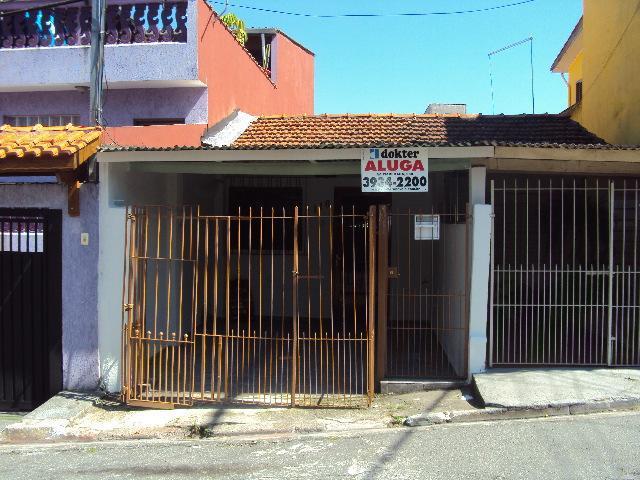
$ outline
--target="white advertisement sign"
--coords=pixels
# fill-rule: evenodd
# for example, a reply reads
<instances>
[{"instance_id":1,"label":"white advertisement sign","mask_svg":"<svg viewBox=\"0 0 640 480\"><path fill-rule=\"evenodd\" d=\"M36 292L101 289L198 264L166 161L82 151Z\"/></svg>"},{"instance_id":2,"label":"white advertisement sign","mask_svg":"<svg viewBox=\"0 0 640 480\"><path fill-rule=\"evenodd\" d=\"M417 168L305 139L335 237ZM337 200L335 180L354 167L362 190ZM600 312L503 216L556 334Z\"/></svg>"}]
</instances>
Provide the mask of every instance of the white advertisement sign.
<instances>
[{"instance_id":1,"label":"white advertisement sign","mask_svg":"<svg viewBox=\"0 0 640 480\"><path fill-rule=\"evenodd\" d=\"M361 167L361 192L428 192L428 153L426 148L370 148L362 150Z\"/></svg>"}]
</instances>

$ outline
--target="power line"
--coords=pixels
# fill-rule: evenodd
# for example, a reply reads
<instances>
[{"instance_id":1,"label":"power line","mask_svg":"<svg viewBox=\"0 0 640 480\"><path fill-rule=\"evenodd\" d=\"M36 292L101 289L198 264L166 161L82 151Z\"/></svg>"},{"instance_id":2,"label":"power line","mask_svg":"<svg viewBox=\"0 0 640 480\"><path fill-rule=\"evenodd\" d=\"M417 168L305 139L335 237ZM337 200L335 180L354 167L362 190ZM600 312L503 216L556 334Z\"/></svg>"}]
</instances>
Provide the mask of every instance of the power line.
<instances>
[{"instance_id":1,"label":"power line","mask_svg":"<svg viewBox=\"0 0 640 480\"><path fill-rule=\"evenodd\" d=\"M388 17L413 17L436 16L453 15L485 12L512 7L518 6L535 2L537 0L523 0L516 2L489 7L475 9L452 11L416 12L392 13L383 13L379 14L373 13L357 13L335 14L316 14L300 12L291 12L244 5L228 3L221 1L214 1L210 0L211 3L222 5L226 4L230 7L238 8L268 13L301 17L322 19L343 18L365 18Z\"/></svg>"}]
</instances>

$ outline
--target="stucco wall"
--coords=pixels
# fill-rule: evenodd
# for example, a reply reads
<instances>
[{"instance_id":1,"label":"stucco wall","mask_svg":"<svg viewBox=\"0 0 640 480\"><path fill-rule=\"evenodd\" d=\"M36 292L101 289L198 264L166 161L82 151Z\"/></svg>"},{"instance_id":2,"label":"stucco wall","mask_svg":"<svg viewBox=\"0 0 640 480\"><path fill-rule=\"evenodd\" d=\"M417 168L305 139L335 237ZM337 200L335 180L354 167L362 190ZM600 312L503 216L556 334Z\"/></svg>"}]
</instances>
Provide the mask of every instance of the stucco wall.
<instances>
[{"instance_id":1,"label":"stucco wall","mask_svg":"<svg viewBox=\"0 0 640 480\"><path fill-rule=\"evenodd\" d=\"M584 86L582 112L582 124L588 129L612 143L635 144L640 143L640 72L640 64L637 60L640 41L640 0L609 1L595 0L584 0L584 16L583 47L584 55L583 70Z\"/></svg>"},{"instance_id":2,"label":"stucco wall","mask_svg":"<svg viewBox=\"0 0 640 480\"><path fill-rule=\"evenodd\" d=\"M133 126L133 118L185 118L185 123L190 124L207 123L207 92L206 88L154 88L144 89L109 90L105 92L104 115L106 126ZM47 91L45 92L20 92L4 93L0 95L0 124L5 115L80 115L81 123L86 125L89 120L89 93L77 91Z\"/></svg>"},{"instance_id":3,"label":"stucco wall","mask_svg":"<svg viewBox=\"0 0 640 480\"><path fill-rule=\"evenodd\" d=\"M570 106L576 103L576 83L581 80L583 80L583 52L580 52L576 57L569 67L569 71L568 80L569 84L568 95L568 105Z\"/></svg>"},{"instance_id":4,"label":"stucco wall","mask_svg":"<svg viewBox=\"0 0 640 480\"><path fill-rule=\"evenodd\" d=\"M209 86L209 125L213 124L229 115L236 108L254 115L287 114L312 114L314 107L314 57L282 35L277 35L272 53L275 61L273 68L276 85L271 82L249 54L245 52L232 35L211 12L210 7L201 0L198 3L198 49L199 79Z\"/></svg>"},{"instance_id":5,"label":"stucco wall","mask_svg":"<svg viewBox=\"0 0 640 480\"><path fill-rule=\"evenodd\" d=\"M57 184L26 184L22 185L0 185L0 206L7 208L45 208L62 210L63 215L62 232L62 335L63 361L63 388L71 390L94 390L98 384L97 278L98 244L98 186L94 184L84 184L81 189L80 202L81 215L77 217L69 217L67 213L67 190L65 186ZM80 235L84 232L89 233L89 246L80 246Z\"/></svg>"},{"instance_id":6,"label":"stucco wall","mask_svg":"<svg viewBox=\"0 0 640 480\"><path fill-rule=\"evenodd\" d=\"M100 206L100 231L101 239L99 257L99 287L98 316L100 363L100 376L103 386L107 391L116 392L120 389L120 376L123 266L124 254L125 210L124 206L136 203L140 205L182 205L181 179L180 175L166 175L146 173L132 175L128 165L100 164L101 185L99 198Z\"/></svg>"}]
</instances>

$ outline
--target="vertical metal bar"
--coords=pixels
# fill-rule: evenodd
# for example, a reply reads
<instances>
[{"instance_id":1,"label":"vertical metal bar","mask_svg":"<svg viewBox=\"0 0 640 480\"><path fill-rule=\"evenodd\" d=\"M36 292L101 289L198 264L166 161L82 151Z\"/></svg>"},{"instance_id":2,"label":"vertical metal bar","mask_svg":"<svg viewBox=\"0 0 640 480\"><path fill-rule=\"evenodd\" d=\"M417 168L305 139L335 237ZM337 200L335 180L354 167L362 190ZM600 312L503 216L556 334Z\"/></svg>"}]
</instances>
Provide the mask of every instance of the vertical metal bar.
<instances>
[{"instance_id":1,"label":"vertical metal bar","mask_svg":"<svg viewBox=\"0 0 640 480\"><path fill-rule=\"evenodd\" d=\"M388 296L389 238L389 219L388 210L386 205L379 205L378 237L377 250L378 254L377 265L378 270L377 281L377 323L376 362L376 375L375 382L377 384L384 379L387 366L387 338Z\"/></svg>"},{"instance_id":2,"label":"vertical metal bar","mask_svg":"<svg viewBox=\"0 0 640 480\"><path fill-rule=\"evenodd\" d=\"M335 368L334 345L335 332L334 329L335 324L334 309L334 273L333 269L334 265L334 241L333 237L334 233L333 228L334 219L333 210L333 205L329 205L329 261L330 293L329 291L330 299L330 327L331 331L330 340L327 341L327 351L330 343L331 347L331 368L332 396L335 396ZM327 336L325 332L325 337Z\"/></svg>"},{"instance_id":3,"label":"vertical metal bar","mask_svg":"<svg viewBox=\"0 0 640 480\"><path fill-rule=\"evenodd\" d=\"M291 406L296 406L296 399L298 356L298 287L299 273L298 228L299 217L298 206L295 206L293 224L294 228L293 235L293 277L292 300L293 326L292 364L291 367L291 390L290 394L291 400Z\"/></svg>"},{"instance_id":4,"label":"vertical metal bar","mask_svg":"<svg viewBox=\"0 0 640 480\"><path fill-rule=\"evenodd\" d=\"M621 303L620 305L622 321L620 325L620 334L615 337L622 337L616 339L616 343L623 351L624 359L619 358L620 363L628 364L628 352L629 342L627 341L629 331L628 304L629 300L628 283L630 276L625 274L625 270L627 255L626 249L627 209L626 205L627 193L627 187L626 180L623 180L622 235L622 251L619 266L622 271L622 280ZM627 291L625 291L625 283L627 287Z\"/></svg>"},{"instance_id":5,"label":"vertical metal bar","mask_svg":"<svg viewBox=\"0 0 640 480\"><path fill-rule=\"evenodd\" d=\"M541 238L542 234L541 229L541 183L539 178L537 184L538 188L537 203L537 258L535 280L537 295L536 322L537 329L536 342L536 363L540 363L540 351L542 348L542 356L544 359L544 329L541 324L544 324L544 308L546 307L540 305L541 287L544 283L545 277L541 275L540 269L541 267ZM544 297L544 286L542 287L543 295Z\"/></svg>"},{"instance_id":6,"label":"vertical metal bar","mask_svg":"<svg viewBox=\"0 0 640 480\"><path fill-rule=\"evenodd\" d=\"M208 315L209 283L208 279L209 251L209 245L210 241L209 237L210 223L208 219L204 219L205 224L204 255L203 289L203 331L201 332L201 352L200 375L200 398L204 400L206 371L206 348L208 329ZM194 268L198 268L198 266L194 264ZM182 305L180 305L180 310L182 310Z\"/></svg>"},{"instance_id":7,"label":"vertical metal bar","mask_svg":"<svg viewBox=\"0 0 640 480\"><path fill-rule=\"evenodd\" d=\"M132 328L130 314L127 314L127 310L123 304L121 313L122 335L122 351L121 361L122 365L121 376L123 385L122 392L122 397L125 402L130 399L131 386L130 381L130 343ZM130 258L128 254L128 237L127 233L130 220L130 209L128 206L125 211L124 247L123 264L122 298L124 304L129 304L127 284L128 262L130 262ZM2 236L2 251L5 252L5 222L3 221L0 225ZM9 242L11 247L12 233L11 228L9 231Z\"/></svg>"},{"instance_id":8,"label":"vertical metal bar","mask_svg":"<svg viewBox=\"0 0 640 480\"><path fill-rule=\"evenodd\" d=\"M368 302L367 335L368 339L367 346L367 359L368 363L367 372L367 391L368 405L370 406L373 400L374 386L374 363L375 353L374 349L375 333L375 321L376 317L375 313L376 299L375 291L376 269L376 206L369 206L368 231L369 254L368 265Z\"/></svg>"},{"instance_id":9,"label":"vertical metal bar","mask_svg":"<svg viewBox=\"0 0 640 480\"><path fill-rule=\"evenodd\" d=\"M273 345L275 342L276 352L275 367L275 372L277 375L277 340L276 340L273 328L274 300L274 270L275 266L274 261L274 251L275 245L274 241L275 219L274 220L275 210L273 206L271 209L270 228L270 280L269 284L270 304L269 320L270 324L269 328L270 346L269 386L269 391L270 395L273 395L273 375L274 371L273 366L274 358ZM284 301L281 308L284 309ZM276 378L276 387L277 385L277 376Z\"/></svg>"},{"instance_id":10,"label":"vertical metal bar","mask_svg":"<svg viewBox=\"0 0 640 480\"><path fill-rule=\"evenodd\" d=\"M214 270L213 274L214 278L213 285L213 326L212 333L215 337L212 337L212 349L218 357L218 361L220 361L221 349L215 347L216 335L218 335L217 327L218 319L218 308L219 302L218 293L219 285L218 287L219 279L219 219L215 217L214 232ZM213 401L214 391L214 359L212 356L211 371L211 398ZM218 380L218 387L219 385L219 378Z\"/></svg>"},{"instance_id":11,"label":"vertical metal bar","mask_svg":"<svg viewBox=\"0 0 640 480\"><path fill-rule=\"evenodd\" d=\"M569 363L575 363L575 348L576 340L579 340L576 335L575 317L576 307L575 289L576 285L576 240L577 236L576 227L576 182L574 177L573 182L573 189L572 194L573 198L572 207L573 211L572 246L572 272L570 276L572 285L571 300L571 336L567 335L568 340L571 342L571 353Z\"/></svg>"},{"instance_id":12,"label":"vertical metal bar","mask_svg":"<svg viewBox=\"0 0 640 480\"><path fill-rule=\"evenodd\" d=\"M607 354L607 365L611 366L613 361L612 342L613 301L614 261L614 221L615 209L614 205L615 195L615 190L614 181L610 182L609 195L609 273L608 296L607 332L606 342Z\"/></svg>"},{"instance_id":13,"label":"vertical metal bar","mask_svg":"<svg viewBox=\"0 0 640 480\"><path fill-rule=\"evenodd\" d=\"M638 325L638 314L640 313L638 309L638 289L637 280L639 276L637 258L637 248L639 231L638 228L638 220L639 200L638 195L640 190L638 185L638 181L636 179L634 193L635 198L634 205L634 219L633 236L634 240L633 259L633 290L634 294L633 311L634 311L633 318L634 326L633 328L636 333L637 338L637 342L632 342L632 363L636 365L640 364L640 360L636 356L636 344L638 348L638 352L640 352L640 325Z\"/></svg>"},{"instance_id":14,"label":"vertical metal bar","mask_svg":"<svg viewBox=\"0 0 640 480\"><path fill-rule=\"evenodd\" d=\"M318 282L319 306L319 327L318 327L320 334L320 363L316 365L316 372L320 369L320 387L322 392L317 391L317 372L316 375L316 393L324 393L324 389L322 389L324 373L323 364L323 354L324 350L322 347L322 334L324 327L323 314L322 275L324 274L324 270L322 260L322 236L321 234L322 218L321 206L317 206L317 239L318 243L317 247L318 253L318 263L317 267L320 278ZM315 343L315 330L314 332L314 345Z\"/></svg>"},{"instance_id":15,"label":"vertical metal bar","mask_svg":"<svg viewBox=\"0 0 640 480\"><path fill-rule=\"evenodd\" d=\"M229 384L229 344L230 322L230 273L231 265L231 217L227 217L226 257L225 302L225 329L224 333L225 341L225 359L224 363L225 373L224 386L225 400L228 400L229 396L229 392L228 388Z\"/></svg>"},{"instance_id":16,"label":"vertical metal bar","mask_svg":"<svg viewBox=\"0 0 640 480\"><path fill-rule=\"evenodd\" d=\"M566 363L566 358L568 350L566 343L568 339L568 303L569 288L567 278L567 270L569 270L568 264L565 265L564 259L565 227L565 214L564 182L564 178L561 178L561 239L562 237L561 246L561 312L562 318L560 334L561 362Z\"/></svg>"},{"instance_id":17,"label":"vertical metal bar","mask_svg":"<svg viewBox=\"0 0 640 480\"><path fill-rule=\"evenodd\" d=\"M494 308L495 268L495 206L495 182L492 178L491 183L491 191L490 195L491 201L491 212L490 265L490 281L489 300L490 304L489 309L489 357L488 362L490 368L493 367L494 361Z\"/></svg>"},{"instance_id":18,"label":"vertical metal bar","mask_svg":"<svg viewBox=\"0 0 640 480\"><path fill-rule=\"evenodd\" d=\"M522 297L519 301L524 302L524 351L525 363L530 363L531 361L529 356L532 345L532 340L533 324L530 330L529 328L529 323L530 319L529 310L529 270L530 266L529 261L529 192L529 179L527 178L525 182L525 260L524 299Z\"/></svg>"}]
</instances>

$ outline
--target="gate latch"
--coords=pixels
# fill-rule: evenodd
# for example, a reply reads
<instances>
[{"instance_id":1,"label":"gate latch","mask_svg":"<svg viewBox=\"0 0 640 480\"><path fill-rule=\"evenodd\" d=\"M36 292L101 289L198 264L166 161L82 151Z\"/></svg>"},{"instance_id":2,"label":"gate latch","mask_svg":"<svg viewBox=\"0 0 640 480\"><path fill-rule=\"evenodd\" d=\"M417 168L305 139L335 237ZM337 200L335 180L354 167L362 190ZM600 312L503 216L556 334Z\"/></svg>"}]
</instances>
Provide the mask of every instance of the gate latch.
<instances>
[{"instance_id":1,"label":"gate latch","mask_svg":"<svg viewBox=\"0 0 640 480\"><path fill-rule=\"evenodd\" d=\"M398 268L399 267L388 267L388 277L391 278L399 278L400 274Z\"/></svg>"}]
</instances>

